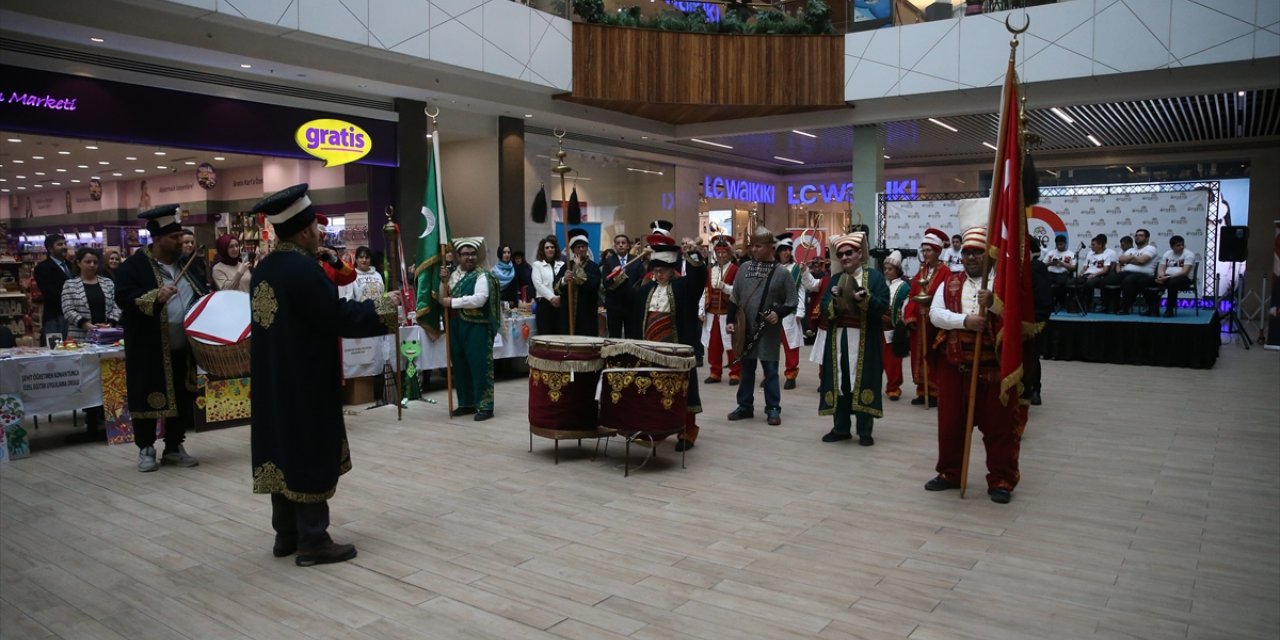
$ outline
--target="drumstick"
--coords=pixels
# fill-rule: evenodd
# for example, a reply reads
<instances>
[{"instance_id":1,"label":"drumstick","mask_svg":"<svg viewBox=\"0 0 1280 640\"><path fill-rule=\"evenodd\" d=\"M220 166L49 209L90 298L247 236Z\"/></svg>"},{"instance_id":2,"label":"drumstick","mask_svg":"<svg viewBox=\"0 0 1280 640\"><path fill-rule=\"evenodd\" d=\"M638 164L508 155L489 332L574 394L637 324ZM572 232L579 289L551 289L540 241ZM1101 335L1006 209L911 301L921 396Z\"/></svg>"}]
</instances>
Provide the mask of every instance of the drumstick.
<instances>
[{"instance_id":1,"label":"drumstick","mask_svg":"<svg viewBox=\"0 0 1280 640\"><path fill-rule=\"evenodd\" d=\"M205 245L199 245L185 266L181 270L173 282L175 287L195 261L197 255L201 252L207 250Z\"/></svg>"}]
</instances>

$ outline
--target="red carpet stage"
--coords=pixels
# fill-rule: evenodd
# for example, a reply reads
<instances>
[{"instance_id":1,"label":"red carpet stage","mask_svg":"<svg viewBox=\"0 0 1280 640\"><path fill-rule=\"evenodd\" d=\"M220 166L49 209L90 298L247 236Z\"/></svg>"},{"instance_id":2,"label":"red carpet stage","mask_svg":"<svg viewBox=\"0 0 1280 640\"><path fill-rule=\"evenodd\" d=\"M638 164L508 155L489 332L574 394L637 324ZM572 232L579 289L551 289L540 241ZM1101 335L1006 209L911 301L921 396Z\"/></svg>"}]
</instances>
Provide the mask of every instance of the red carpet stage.
<instances>
[{"instance_id":1,"label":"red carpet stage","mask_svg":"<svg viewBox=\"0 0 1280 640\"><path fill-rule=\"evenodd\" d=\"M1220 342L1220 318L1213 309L1202 309L1197 317L1192 309L1179 308L1177 316L1171 318L1093 313L1086 315L1073 314L1060 311L1053 314L1044 330L1042 354L1043 359L1208 369L1216 363Z\"/></svg>"}]
</instances>

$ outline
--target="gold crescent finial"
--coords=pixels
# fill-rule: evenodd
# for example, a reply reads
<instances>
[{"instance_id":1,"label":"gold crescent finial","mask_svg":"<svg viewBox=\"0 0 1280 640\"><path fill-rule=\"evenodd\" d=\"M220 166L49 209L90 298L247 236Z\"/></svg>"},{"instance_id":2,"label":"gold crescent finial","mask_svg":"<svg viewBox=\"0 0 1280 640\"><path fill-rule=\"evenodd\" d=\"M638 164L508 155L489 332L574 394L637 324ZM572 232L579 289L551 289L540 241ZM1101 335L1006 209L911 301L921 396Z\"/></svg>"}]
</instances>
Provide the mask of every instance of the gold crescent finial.
<instances>
[{"instance_id":1,"label":"gold crescent finial","mask_svg":"<svg viewBox=\"0 0 1280 640\"><path fill-rule=\"evenodd\" d=\"M439 116L440 112L439 106L435 108L435 113L431 112L430 107L426 107L428 108L424 108L424 112L427 116L433 120Z\"/></svg>"},{"instance_id":2,"label":"gold crescent finial","mask_svg":"<svg viewBox=\"0 0 1280 640\"><path fill-rule=\"evenodd\" d=\"M1012 27L1009 20L1010 16L1008 14L1005 19L1005 25L1007 30L1012 34L1016 36L1025 32L1029 29L1030 21L1030 16L1024 13L1024 24L1019 30Z\"/></svg>"},{"instance_id":3,"label":"gold crescent finial","mask_svg":"<svg viewBox=\"0 0 1280 640\"><path fill-rule=\"evenodd\" d=\"M557 128L553 128L553 135L558 139L562 140L567 134L567 130L561 130Z\"/></svg>"}]
</instances>

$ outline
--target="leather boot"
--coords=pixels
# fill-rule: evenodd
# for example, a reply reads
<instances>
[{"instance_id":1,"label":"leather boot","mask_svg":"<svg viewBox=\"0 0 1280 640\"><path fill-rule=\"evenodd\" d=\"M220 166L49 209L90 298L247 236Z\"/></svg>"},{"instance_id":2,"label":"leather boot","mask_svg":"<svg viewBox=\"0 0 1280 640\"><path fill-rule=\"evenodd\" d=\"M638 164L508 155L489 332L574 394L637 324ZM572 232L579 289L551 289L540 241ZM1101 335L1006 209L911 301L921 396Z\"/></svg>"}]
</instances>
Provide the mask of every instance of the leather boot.
<instances>
[{"instance_id":1,"label":"leather boot","mask_svg":"<svg viewBox=\"0 0 1280 640\"><path fill-rule=\"evenodd\" d=\"M295 561L297 566L305 567L320 564L326 564L343 562L357 557L357 552L353 544L341 544L330 542L318 547L303 549L298 549Z\"/></svg>"}]
</instances>

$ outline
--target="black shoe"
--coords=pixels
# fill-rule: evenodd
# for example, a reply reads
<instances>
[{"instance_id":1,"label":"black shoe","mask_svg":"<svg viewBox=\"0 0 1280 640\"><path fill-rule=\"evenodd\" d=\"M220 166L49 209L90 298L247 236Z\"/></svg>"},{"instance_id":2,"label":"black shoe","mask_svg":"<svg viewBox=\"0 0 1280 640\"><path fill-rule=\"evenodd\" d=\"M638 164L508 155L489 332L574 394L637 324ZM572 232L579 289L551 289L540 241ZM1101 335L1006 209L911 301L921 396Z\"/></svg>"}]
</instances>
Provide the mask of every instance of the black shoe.
<instances>
[{"instance_id":1,"label":"black shoe","mask_svg":"<svg viewBox=\"0 0 1280 640\"><path fill-rule=\"evenodd\" d=\"M872 446L876 443L873 438L870 434L859 435L859 445L866 447Z\"/></svg>"},{"instance_id":2,"label":"black shoe","mask_svg":"<svg viewBox=\"0 0 1280 640\"><path fill-rule=\"evenodd\" d=\"M704 366L704 363L703 356L696 356L696 362L695 366L696 368L700 368Z\"/></svg>"},{"instance_id":3,"label":"black shoe","mask_svg":"<svg viewBox=\"0 0 1280 640\"><path fill-rule=\"evenodd\" d=\"M993 488L988 490L988 493L992 501L999 504L1008 504L1011 500L1011 494L1010 490L1002 488Z\"/></svg>"},{"instance_id":4,"label":"black shoe","mask_svg":"<svg viewBox=\"0 0 1280 640\"><path fill-rule=\"evenodd\" d=\"M731 378L729 382L729 386L737 386L741 383L739 379L733 379Z\"/></svg>"},{"instance_id":5,"label":"black shoe","mask_svg":"<svg viewBox=\"0 0 1280 640\"><path fill-rule=\"evenodd\" d=\"M749 419L753 417L753 410L749 409L743 409L742 407L738 407L728 415L727 419L731 421L736 421L745 419Z\"/></svg>"},{"instance_id":6,"label":"black shoe","mask_svg":"<svg viewBox=\"0 0 1280 640\"><path fill-rule=\"evenodd\" d=\"M1040 391L1037 390L1032 392L1030 399L1030 404L1033 406L1040 406L1042 403Z\"/></svg>"},{"instance_id":7,"label":"black shoe","mask_svg":"<svg viewBox=\"0 0 1280 640\"><path fill-rule=\"evenodd\" d=\"M780 414L780 410L776 413L771 413L766 411L767 420L766 421L768 425L773 426L777 426L781 424Z\"/></svg>"},{"instance_id":8,"label":"black shoe","mask_svg":"<svg viewBox=\"0 0 1280 640\"><path fill-rule=\"evenodd\" d=\"M782 387L787 390L796 389L797 384L795 379L787 379Z\"/></svg>"},{"instance_id":9,"label":"black shoe","mask_svg":"<svg viewBox=\"0 0 1280 640\"><path fill-rule=\"evenodd\" d=\"M925 404L925 398L922 396L917 396L911 400L910 405L921 406Z\"/></svg>"},{"instance_id":10,"label":"black shoe","mask_svg":"<svg viewBox=\"0 0 1280 640\"><path fill-rule=\"evenodd\" d=\"M452 417L456 417L478 413L476 407L458 407L453 410L450 415Z\"/></svg>"},{"instance_id":11,"label":"black shoe","mask_svg":"<svg viewBox=\"0 0 1280 640\"><path fill-rule=\"evenodd\" d=\"M691 449L695 446L693 442L686 440L679 440L676 444L674 448L675 452L683 452Z\"/></svg>"},{"instance_id":12,"label":"black shoe","mask_svg":"<svg viewBox=\"0 0 1280 640\"><path fill-rule=\"evenodd\" d=\"M929 397L927 407L934 408L938 406L938 401L936 397Z\"/></svg>"},{"instance_id":13,"label":"black shoe","mask_svg":"<svg viewBox=\"0 0 1280 640\"><path fill-rule=\"evenodd\" d=\"M302 567L342 562L355 558L358 554L353 544L340 544L331 542L320 547L309 549L299 549L295 561L296 565Z\"/></svg>"},{"instance_id":14,"label":"black shoe","mask_svg":"<svg viewBox=\"0 0 1280 640\"><path fill-rule=\"evenodd\" d=\"M273 556L277 558L283 558L294 554L297 550L297 543L296 538L287 538L277 535L272 550Z\"/></svg>"},{"instance_id":15,"label":"black shoe","mask_svg":"<svg viewBox=\"0 0 1280 640\"><path fill-rule=\"evenodd\" d=\"M704 384L712 384L719 383L721 379L717 378L708 376L704 381L703 380Z\"/></svg>"},{"instance_id":16,"label":"black shoe","mask_svg":"<svg viewBox=\"0 0 1280 640\"><path fill-rule=\"evenodd\" d=\"M474 421L484 421L489 419L493 417L493 411L482 410L477 412L474 417Z\"/></svg>"},{"instance_id":17,"label":"black shoe","mask_svg":"<svg viewBox=\"0 0 1280 640\"><path fill-rule=\"evenodd\" d=\"M821 438L823 442L830 443L852 439L852 435L848 433L839 433L832 431L825 434Z\"/></svg>"},{"instance_id":18,"label":"black shoe","mask_svg":"<svg viewBox=\"0 0 1280 640\"><path fill-rule=\"evenodd\" d=\"M937 476L925 484L924 487L927 491L941 491L954 489L958 489L959 485L948 481L941 476Z\"/></svg>"}]
</instances>

